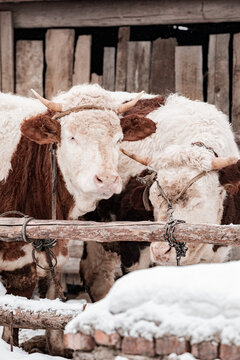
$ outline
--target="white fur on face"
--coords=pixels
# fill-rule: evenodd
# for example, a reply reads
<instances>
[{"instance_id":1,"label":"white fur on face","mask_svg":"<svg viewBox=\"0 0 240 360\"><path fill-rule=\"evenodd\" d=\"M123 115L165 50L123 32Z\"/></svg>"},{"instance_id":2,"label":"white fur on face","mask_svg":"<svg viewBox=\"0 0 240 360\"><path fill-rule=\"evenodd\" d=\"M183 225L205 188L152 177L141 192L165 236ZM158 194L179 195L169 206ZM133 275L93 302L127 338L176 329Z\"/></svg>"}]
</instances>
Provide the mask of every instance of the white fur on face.
<instances>
[{"instance_id":1,"label":"white fur on face","mask_svg":"<svg viewBox=\"0 0 240 360\"><path fill-rule=\"evenodd\" d=\"M218 176L217 172L212 172L207 174L190 187L177 202L173 202L174 212L174 218L180 220L184 220L188 223L201 223L220 224L223 211L223 203L225 196L225 192L218 182ZM171 201L184 187L199 171L185 166L177 168L160 169L158 173L158 181ZM224 261L229 251L229 248L219 249L215 254L212 249L212 245L192 244L188 244L188 250L186 256L181 259L181 264L184 265L194 264L202 262L211 262ZM152 261L160 265L176 265L176 256L175 249L169 247L168 243L164 242L151 243L150 250ZM155 181L150 190L150 200L154 207L154 217L156 221L161 221L166 222L168 219L166 212L167 208L167 203L160 194Z\"/></svg>"},{"instance_id":2,"label":"white fur on face","mask_svg":"<svg viewBox=\"0 0 240 360\"><path fill-rule=\"evenodd\" d=\"M122 137L122 132L118 116L112 111L90 110L71 114L62 119L61 124L61 142L58 147L57 153L59 165L64 177L68 190L74 197L78 206L77 199L83 192L86 197L91 197L93 202L104 198L108 198L115 193L119 193L122 187L120 178L115 182L110 183L107 187L99 188L94 181L94 177L109 174L109 176L118 176L117 165L118 165L119 141Z\"/></svg>"}]
</instances>

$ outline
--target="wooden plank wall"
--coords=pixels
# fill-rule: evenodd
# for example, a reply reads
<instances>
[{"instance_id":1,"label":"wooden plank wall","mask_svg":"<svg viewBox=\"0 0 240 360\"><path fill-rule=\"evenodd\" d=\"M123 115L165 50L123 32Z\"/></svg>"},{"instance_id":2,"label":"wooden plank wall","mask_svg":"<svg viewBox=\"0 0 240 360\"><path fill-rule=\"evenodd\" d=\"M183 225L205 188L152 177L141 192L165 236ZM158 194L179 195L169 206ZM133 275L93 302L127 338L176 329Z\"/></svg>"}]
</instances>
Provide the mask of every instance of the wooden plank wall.
<instances>
[{"instance_id":1,"label":"wooden plank wall","mask_svg":"<svg viewBox=\"0 0 240 360\"><path fill-rule=\"evenodd\" d=\"M176 38L163 39L159 38L153 41L130 41L130 27L120 27L118 34L118 43L116 47L105 47L103 53L103 65L102 74L91 73L91 53L92 35L81 35L75 39L75 29L49 29L46 33L44 47L43 40L18 40L15 45L15 55L14 50L12 16L10 11L0 12L0 89L5 92L15 92L22 95L29 96L29 89L33 88L50 99L61 90L67 90L73 85L85 83L97 83L110 90L114 90L138 92L142 90L148 92L166 94L176 91L193 99L203 100L203 55L201 46L178 46ZM216 105L228 115L230 104L229 99L230 94L229 87L231 83L229 77L229 50L230 34L218 34L209 36L207 101ZM239 64L240 60L239 47L240 41L239 34L234 34L233 46L232 115L234 129L240 132ZM14 66L14 57L17 61Z\"/></svg>"}]
</instances>

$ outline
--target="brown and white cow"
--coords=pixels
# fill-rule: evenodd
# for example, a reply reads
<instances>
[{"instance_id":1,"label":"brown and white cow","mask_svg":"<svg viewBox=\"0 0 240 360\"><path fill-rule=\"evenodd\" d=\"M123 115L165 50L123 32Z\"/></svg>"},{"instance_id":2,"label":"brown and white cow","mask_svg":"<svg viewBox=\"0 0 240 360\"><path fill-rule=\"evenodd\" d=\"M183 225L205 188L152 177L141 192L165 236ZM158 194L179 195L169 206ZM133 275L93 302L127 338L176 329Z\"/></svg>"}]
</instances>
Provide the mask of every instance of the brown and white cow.
<instances>
[{"instance_id":1,"label":"brown and white cow","mask_svg":"<svg viewBox=\"0 0 240 360\"><path fill-rule=\"evenodd\" d=\"M69 91L58 95L52 103L36 95L41 101L8 94L0 94L0 150L1 154L0 165L0 213L16 210L38 219L51 219L51 170L49 150L51 143L56 143L56 149L58 171L57 188L57 219L76 219L89 211L94 210L99 200L108 198L115 193L119 193L122 188L122 181L118 174L119 141L124 137L120 123L119 113L133 104L118 106L109 93L96 85L73 86ZM21 242L8 244L1 241L0 248L0 274L8 293L24 296L30 298L39 278L46 276L46 271L36 266L32 259L32 245ZM58 263L59 270L68 258L67 242L59 241L53 250L57 257ZM44 251L37 254L39 264L44 267L48 267Z\"/></svg>"}]
</instances>

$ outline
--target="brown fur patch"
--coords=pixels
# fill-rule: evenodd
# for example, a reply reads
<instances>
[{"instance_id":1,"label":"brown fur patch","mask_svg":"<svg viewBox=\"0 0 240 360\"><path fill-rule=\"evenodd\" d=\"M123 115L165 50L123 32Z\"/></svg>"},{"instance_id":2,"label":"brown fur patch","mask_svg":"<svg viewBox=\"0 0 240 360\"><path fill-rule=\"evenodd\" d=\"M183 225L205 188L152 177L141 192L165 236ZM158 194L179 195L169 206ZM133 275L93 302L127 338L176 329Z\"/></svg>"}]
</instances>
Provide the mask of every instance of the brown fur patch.
<instances>
[{"instance_id":1,"label":"brown fur patch","mask_svg":"<svg viewBox=\"0 0 240 360\"><path fill-rule=\"evenodd\" d=\"M160 95L150 99L143 99L138 101L135 106L128 110L123 114L124 117L130 115L136 114L141 116L145 116L149 114L151 112L164 105L165 105L166 97Z\"/></svg>"},{"instance_id":2,"label":"brown fur patch","mask_svg":"<svg viewBox=\"0 0 240 360\"><path fill-rule=\"evenodd\" d=\"M0 192L1 196L0 209L0 213L12 210L17 210L38 219L51 219L51 172L50 155L49 151L50 145L39 145L22 136L22 137L12 158L11 164L12 168L6 181L0 182ZM60 170L58 167L57 188L57 219L67 219L70 209L73 205L73 199L67 190ZM21 247L26 244L22 242L12 244L4 242L0 242L0 251L4 260L8 260L13 261L25 254ZM21 280L21 268L18 271L18 280L11 285L10 282L14 280L15 271L11 272L1 272L6 275L9 283L8 288L16 294L24 296L22 290L24 281L24 276ZM54 249L56 255L62 254L67 257L67 249L65 241L58 241ZM28 274L29 278L36 279L35 268L29 265Z\"/></svg>"},{"instance_id":3,"label":"brown fur patch","mask_svg":"<svg viewBox=\"0 0 240 360\"><path fill-rule=\"evenodd\" d=\"M223 185L225 189L229 194L233 195L238 193L240 185L240 160L238 160L236 164L230 165L226 167L225 167L219 171L219 181L221 185Z\"/></svg>"},{"instance_id":4,"label":"brown fur patch","mask_svg":"<svg viewBox=\"0 0 240 360\"><path fill-rule=\"evenodd\" d=\"M7 290L7 294L20 295L29 298L31 298L33 290L34 290L37 280L36 265L34 264L29 264L20 269L18 269L14 271L3 271L1 272L1 276L3 283Z\"/></svg>"},{"instance_id":5,"label":"brown fur patch","mask_svg":"<svg viewBox=\"0 0 240 360\"><path fill-rule=\"evenodd\" d=\"M136 179L136 177L132 177L121 194L112 196L110 199L100 201L95 211L84 216L85 220L100 221L112 221L112 216L114 216L117 221L135 221L154 220L153 213L152 211L146 211L143 203L142 196L145 186L139 183ZM102 243L102 245L106 251L111 251L118 254L121 259L123 273L126 273L128 268L139 261L141 249L142 250L151 244L147 242L131 242L128 241L124 242ZM149 174L149 170L144 170L139 176L143 177ZM87 259L87 246L84 246L83 258Z\"/></svg>"},{"instance_id":6,"label":"brown fur patch","mask_svg":"<svg viewBox=\"0 0 240 360\"><path fill-rule=\"evenodd\" d=\"M39 144L47 144L55 142L60 142L61 125L57 120L51 119L55 112L49 110L43 114L39 114L24 121L21 126L21 132L26 138Z\"/></svg>"},{"instance_id":7,"label":"brown fur patch","mask_svg":"<svg viewBox=\"0 0 240 360\"><path fill-rule=\"evenodd\" d=\"M161 96L158 96L151 99L147 99L139 100L134 107L130 109L124 113L121 119L121 125L123 132L124 136L123 141L136 141L141 140L147 137L156 132L156 124L151 120L145 117L148 114L157 109L161 106L165 104L165 97Z\"/></svg>"},{"instance_id":8,"label":"brown fur patch","mask_svg":"<svg viewBox=\"0 0 240 360\"><path fill-rule=\"evenodd\" d=\"M135 115L130 115L126 116L120 120L123 133L124 137L123 136L123 141L136 141L141 140L147 137L156 132L156 124L151 120L142 116L134 114Z\"/></svg>"}]
</instances>

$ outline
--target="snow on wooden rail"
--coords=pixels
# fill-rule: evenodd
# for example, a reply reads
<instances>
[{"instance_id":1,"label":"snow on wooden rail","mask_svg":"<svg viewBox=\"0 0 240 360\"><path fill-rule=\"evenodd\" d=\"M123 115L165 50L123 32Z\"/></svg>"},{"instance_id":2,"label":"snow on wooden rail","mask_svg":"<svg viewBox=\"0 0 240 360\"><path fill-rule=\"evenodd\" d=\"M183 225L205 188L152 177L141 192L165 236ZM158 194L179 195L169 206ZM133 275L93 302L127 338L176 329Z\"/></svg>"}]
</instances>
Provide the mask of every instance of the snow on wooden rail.
<instances>
[{"instance_id":1,"label":"snow on wooden rail","mask_svg":"<svg viewBox=\"0 0 240 360\"><path fill-rule=\"evenodd\" d=\"M78 241L97 241L101 242L124 241L146 241L150 242L159 241L164 241L163 237L164 233L164 223L147 221L143 222L119 222L99 223L86 221L56 220L31 220L27 226L26 235L31 239L41 238L44 239L54 238L61 239L68 239ZM175 232L176 241L182 241L198 243L204 243L220 245L240 245L240 225L221 225L199 224L192 224L187 223L177 225ZM21 232L24 218L0 218L0 241L22 241Z\"/></svg>"},{"instance_id":2,"label":"snow on wooden rail","mask_svg":"<svg viewBox=\"0 0 240 360\"><path fill-rule=\"evenodd\" d=\"M9 326L12 322L13 328L19 328L44 329L48 328L57 329L64 329L67 323L84 310L84 303L81 301L71 304L67 303L63 303L59 300L39 299L41 300L29 300L22 297L10 295L0 296L0 326Z\"/></svg>"}]
</instances>

